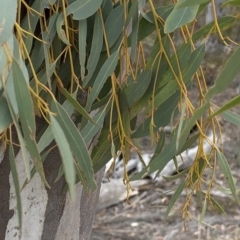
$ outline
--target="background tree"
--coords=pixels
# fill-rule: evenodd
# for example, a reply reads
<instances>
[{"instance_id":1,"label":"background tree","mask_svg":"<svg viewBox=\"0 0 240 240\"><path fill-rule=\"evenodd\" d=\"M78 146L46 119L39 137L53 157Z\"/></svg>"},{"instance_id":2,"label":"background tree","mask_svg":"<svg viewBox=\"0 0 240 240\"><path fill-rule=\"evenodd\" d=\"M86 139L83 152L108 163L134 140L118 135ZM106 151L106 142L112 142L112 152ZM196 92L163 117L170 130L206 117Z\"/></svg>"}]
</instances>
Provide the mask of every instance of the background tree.
<instances>
[{"instance_id":1,"label":"background tree","mask_svg":"<svg viewBox=\"0 0 240 240\"><path fill-rule=\"evenodd\" d=\"M201 11L215 1L203 0L180 0L176 3L164 5L156 8L151 0L147 4L149 11L145 11L146 1L76 0L44 0L14 1L2 0L0 14L0 130L4 157L1 161L0 202L0 239L89 239L105 164L112 158L116 159L118 150L122 151L124 164L128 162L132 148L141 156L141 147L138 139L148 135L156 146L155 152L149 164L144 167L142 171L130 178L125 169L123 178L128 194L131 189L131 181L140 179L147 173L160 173L167 163L187 149L198 139L199 150L192 165L187 171L185 177L173 196L167 209L166 216L185 187L190 189L181 216L186 217L189 213L188 209L191 196L197 191L204 196L203 215L208 203L219 209L219 204L209 195L209 190L214 183L215 165L220 164L234 198L238 202L235 185L226 159L217 146L217 138L208 139L206 133L211 127L216 137L220 125L215 116L239 103L239 96L214 112L211 102L212 97L225 89L239 72L238 60L240 56L240 49L236 48L229 58L212 87L208 90L201 65L205 52L205 38L216 32L227 46L230 39L224 40L222 31L234 25L236 17L227 15L218 20L213 7L214 20L199 30L195 30L195 20ZM188 96L188 91L194 81L199 87L199 106L193 106ZM143 40L155 31L156 36L149 55L145 58ZM212 172L207 190L201 191L201 185L205 183L201 177L205 169L210 167ZM163 127L169 124L174 125L170 142L166 146ZM196 123L200 133L188 139L189 132ZM203 152L203 143L206 139L213 149L208 153ZM233 122L236 116L230 112L223 112L226 119ZM174 35L176 30L180 31L181 41L174 45ZM140 112L144 117L141 123L136 123ZM229 4L239 4L239 1L229 1Z\"/></svg>"}]
</instances>

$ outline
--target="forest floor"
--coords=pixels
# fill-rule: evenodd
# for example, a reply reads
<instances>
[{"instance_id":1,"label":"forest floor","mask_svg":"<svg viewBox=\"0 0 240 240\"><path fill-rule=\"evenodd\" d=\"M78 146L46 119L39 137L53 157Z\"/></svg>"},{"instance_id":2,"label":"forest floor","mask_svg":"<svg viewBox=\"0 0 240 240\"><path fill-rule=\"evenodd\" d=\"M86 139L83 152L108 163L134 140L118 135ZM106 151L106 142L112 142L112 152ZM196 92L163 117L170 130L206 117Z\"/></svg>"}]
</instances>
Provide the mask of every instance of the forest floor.
<instances>
[{"instance_id":1,"label":"forest floor","mask_svg":"<svg viewBox=\"0 0 240 240\"><path fill-rule=\"evenodd\" d=\"M176 188L180 183L180 178L172 182L166 182L158 183L150 182L140 187L137 194L131 198L131 206L124 201L120 202L116 205L97 211L92 234L91 240L181 240L187 239L210 240L240 240L240 207L234 201L231 195L224 194L217 189L212 188L212 195L217 202L220 203L225 211L226 215L216 211L208 205L202 225L198 223L203 203L196 196L192 198L190 210L192 216L185 224L180 215L180 211L186 200L186 195L182 194L175 204L169 216L165 221L164 217L167 206L173 193L168 191ZM240 187L240 129L220 118L224 139L223 150L232 171L233 176L237 179L237 186ZM230 85L228 89L214 98L215 103L220 106L239 94L238 90L240 82L239 77ZM218 165L215 178L215 182L221 185L227 186L222 171ZM192 96L196 96L198 90L194 88L189 94ZM240 107L236 107L234 111L240 115Z\"/></svg>"}]
</instances>

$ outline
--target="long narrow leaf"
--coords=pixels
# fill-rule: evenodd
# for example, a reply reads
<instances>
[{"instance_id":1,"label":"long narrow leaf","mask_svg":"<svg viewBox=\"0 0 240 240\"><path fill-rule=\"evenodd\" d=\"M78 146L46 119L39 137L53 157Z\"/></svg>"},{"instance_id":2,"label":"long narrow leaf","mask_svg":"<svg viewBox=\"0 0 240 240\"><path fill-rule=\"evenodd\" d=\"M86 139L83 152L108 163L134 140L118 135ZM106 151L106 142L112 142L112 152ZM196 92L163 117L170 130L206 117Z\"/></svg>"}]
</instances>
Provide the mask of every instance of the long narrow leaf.
<instances>
[{"instance_id":1,"label":"long narrow leaf","mask_svg":"<svg viewBox=\"0 0 240 240\"><path fill-rule=\"evenodd\" d=\"M62 161L64 169L65 174L65 178L69 188L71 198L74 199L75 197L75 192L74 188L75 182L75 178L74 161L71 150L66 137L64 133L57 120L51 115L50 116L51 124L51 128L56 142L58 146Z\"/></svg>"},{"instance_id":2,"label":"long narrow leaf","mask_svg":"<svg viewBox=\"0 0 240 240\"><path fill-rule=\"evenodd\" d=\"M21 193L18 176L17 170L15 162L14 150L13 149L12 143L10 143L9 148L9 156L11 171L12 176L15 189L16 198L18 214L19 226L20 230L21 229L22 223L22 208Z\"/></svg>"},{"instance_id":3,"label":"long narrow leaf","mask_svg":"<svg viewBox=\"0 0 240 240\"><path fill-rule=\"evenodd\" d=\"M177 188L172 197L168 205L165 215L165 219L167 218L174 204L181 194L185 186L186 182L184 180Z\"/></svg>"},{"instance_id":4,"label":"long narrow leaf","mask_svg":"<svg viewBox=\"0 0 240 240\"><path fill-rule=\"evenodd\" d=\"M58 114L56 118L61 128L65 135L67 140L70 144L71 149L76 159L79 166L83 173L85 178L86 178L91 190L93 191L96 189L96 185L94 179L94 175L91 160L88 151L87 147L79 131L66 112L59 103L53 101L51 105L52 105L52 110Z\"/></svg>"},{"instance_id":5,"label":"long narrow leaf","mask_svg":"<svg viewBox=\"0 0 240 240\"><path fill-rule=\"evenodd\" d=\"M77 101L74 97L72 97L70 93L64 88L61 88L61 90L64 95L67 99L74 107L74 109L78 111L81 115L94 124L96 124L96 123L86 111Z\"/></svg>"},{"instance_id":6,"label":"long narrow leaf","mask_svg":"<svg viewBox=\"0 0 240 240\"><path fill-rule=\"evenodd\" d=\"M234 198L239 205L240 203L237 193L236 188L233 177L231 173L229 165L224 155L219 151L217 151L218 160L224 175L226 179L230 189L232 193Z\"/></svg>"},{"instance_id":7,"label":"long narrow leaf","mask_svg":"<svg viewBox=\"0 0 240 240\"><path fill-rule=\"evenodd\" d=\"M92 104L97 97L101 90L106 80L114 71L116 67L118 60L118 51L116 51L106 60L96 78L93 86L88 98L86 108L85 108L87 111L90 110Z\"/></svg>"}]
</instances>

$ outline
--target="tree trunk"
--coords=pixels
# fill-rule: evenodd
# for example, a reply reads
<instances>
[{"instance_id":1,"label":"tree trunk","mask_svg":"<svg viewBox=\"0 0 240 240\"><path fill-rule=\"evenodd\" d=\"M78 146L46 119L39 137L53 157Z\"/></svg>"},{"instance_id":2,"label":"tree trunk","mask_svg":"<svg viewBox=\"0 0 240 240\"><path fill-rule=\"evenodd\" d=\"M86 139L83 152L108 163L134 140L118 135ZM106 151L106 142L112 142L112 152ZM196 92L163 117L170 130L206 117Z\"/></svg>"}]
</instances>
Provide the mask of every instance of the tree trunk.
<instances>
[{"instance_id":1,"label":"tree trunk","mask_svg":"<svg viewBox=\"0 0 240 240\"><path fill-rule=\"evenodd\" d=\"M44 169L47 180L52 189L46 189L41 180L39 175L35 174L33 178L21 192L23 215L23 224L21 233L18 226L18 215L16 205L16 196L9 164L8 151L4 154L2 145L0 148L0 172L1 176L0 187L0 240L7 240L19 239L26 240L78 240L86 240L90 238L91 231L100 189L104 169L98 172L95 177L98 189L93 193L88 196L79 182L76 186L76 200L72 202L68 193L63 195L63 189L66 184L63 176L56 184L54 182L57 176L59 167L61 163L61 159L57 147L52 150L44 162ZM20 187L26 179L21 151L15 148L16 160L16 164L19 177ZM16 135L14 139L16 143Z\"/></svg>"}]
</instances>

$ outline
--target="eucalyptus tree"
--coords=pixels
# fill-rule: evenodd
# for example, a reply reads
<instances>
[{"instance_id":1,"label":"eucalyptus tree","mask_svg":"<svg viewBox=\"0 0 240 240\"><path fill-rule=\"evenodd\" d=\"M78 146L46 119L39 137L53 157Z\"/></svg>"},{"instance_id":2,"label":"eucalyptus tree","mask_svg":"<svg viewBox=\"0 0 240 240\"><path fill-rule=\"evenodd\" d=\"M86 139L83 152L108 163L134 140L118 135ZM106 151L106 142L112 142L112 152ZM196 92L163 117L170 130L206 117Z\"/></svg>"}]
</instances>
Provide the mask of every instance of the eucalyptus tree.
<instances>
[{"instance_id":1,"label":"eucalyptus tree","mask_svg":"<svg viewBox=\"0 0 240 240\"><path fill-rule=\"evenodd\" d=\"M198 139L199 150L191 167L185 173L174 176L174 179L183 175L181 184L177 187L166 211L166 216L185 187L191 190L181 213L184 218L189 214L189 200L196 190L204 196L203 217L207 203L220 208L208 191L214 183L213 179L216 164L220 164L227 183L236 201L239 202L233 178L223 153L218 149L216 139L210 140L205 134L210 127L216 131L219 127L216 116L222 112L227 120L240 124L236 115L226 110L239 103L239 96L217 110L213 109L211 98L225 89L239 72L240 49L236 47L210 89L207 88L201 65L205 52L205 39L211 34L218 34L227 46L229 39L225 40L223 30L233 26L236 16L227 16L217 19L213 8L214 20L200 29L195 29L195 23L199 13L215 1L205 0L180 0L175 3L155 7L152 0L122 0L118 1L106 0L2 0L0 12L0 126L1 141L0 188L0 239L89 239L105 165L112 158L116 159L118 151L122 152L124 164L128 163L131 148L141 155L140 137L150 136L152 143L156 143L156 149L149 164L140 172L130 178L125 169L123 178L127 193L131 190L131 181L140 179L147 173L160 173L167 163L187 149ZM199 89L199 105L194 107L189 99L188 92L194 81ZM201 185L207 183L201 177L207 167L212 171L206 193L201 190ZM170 142L166 145L163 127L170 124L174 125ZM190 138L188 136L191 129L196 123L200 133ZM205 154L202 147L205 140L209 141L212 151ZM151 35L154 39L153 44L148 44L149 54L144 51L146 46L145 39ZM176 31L181 31L181 44L175 44L173 39ZM140 112L144 117L141 122L136 123ZM229 1L229 4L239 4L238 1Z\"/></svg>"}]
</instances>

